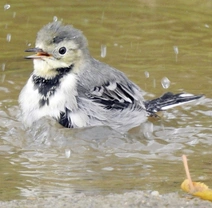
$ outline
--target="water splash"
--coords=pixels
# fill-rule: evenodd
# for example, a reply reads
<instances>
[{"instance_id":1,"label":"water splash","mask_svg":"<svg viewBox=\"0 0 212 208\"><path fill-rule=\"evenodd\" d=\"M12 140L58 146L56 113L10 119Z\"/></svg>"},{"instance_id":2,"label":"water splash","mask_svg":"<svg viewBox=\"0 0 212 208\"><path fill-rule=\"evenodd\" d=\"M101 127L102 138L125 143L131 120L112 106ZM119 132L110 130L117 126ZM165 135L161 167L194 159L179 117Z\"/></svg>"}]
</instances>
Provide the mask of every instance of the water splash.
<instances>
[{"instance_id":1,"label":"water splash","mask_svg":"<svg viewBox=\"0 0 212 208\"><path fill-rule=\"evenodd\" d=\"M170 87L170 83L171 83L169 79L166 77L165 77L161 79L161 84L164 89L168 89Z\"/></svg>"},{"instance_id":2,"label":"water splash","mask_svg":"<svg viewBox=\"0 0 212 208\"><path fill-rule=\"evenodd\" d=\"M5 4L4 7L4 11L8 10L8 8L9 10L11 6L9 4Z\"/></svg>"},{"instance_id":3,"label":"water splash","mask_svg":"<svg viewBox=\"0 0 212 208\"><path fill-rule=\"evenodd\" d=\"M106 45L101 45L101 57L104 58L106 57L107 50Z\"/></svg>"},{"instance_id":4,"label":"water splash","mask_svg":"<svg viewBox=\"0 0 212 208\"><path fill-rule=\"evenodd\" d=\"M11 40L11 34L7 34L6 38L7 42L10 42Z\"/></svg>"}]
</instances>

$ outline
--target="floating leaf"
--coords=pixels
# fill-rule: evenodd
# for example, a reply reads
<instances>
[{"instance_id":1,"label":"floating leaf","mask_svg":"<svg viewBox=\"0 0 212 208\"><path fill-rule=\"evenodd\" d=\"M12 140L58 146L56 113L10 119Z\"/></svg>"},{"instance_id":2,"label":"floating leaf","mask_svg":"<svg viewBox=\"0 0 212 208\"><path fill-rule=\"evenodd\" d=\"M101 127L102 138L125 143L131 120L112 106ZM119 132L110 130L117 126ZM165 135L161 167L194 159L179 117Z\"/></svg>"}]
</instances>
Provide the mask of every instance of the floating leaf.
<instances>
[{"instance_id":1,"label":"floating leaf","mask_svg":"<svg viewBox=\"0 0 212 208\"><path fill-rule=\"evenodd\" d=\"M207 200L212 201L212 190L210 189L200 192L196 192L192 195L197 196L205 200Z\"/></svg>"},{"instance_id":2,"label":"floating leaf","mask_svg":"<svg viewBox=\"0 0 212 208\"><path fill-rule=\"evenodd\" d=\"M208 186L203 183L197 182L192 182L188 166L187 161L187 159L185 155L182 156L185 169L187 177L187 179L185 179L181 185L182 190L191 194L195 196L197 196L203 199L207 200L212 201L212 190L208 188Z\"/></svg>"},{"instance_id":3,"label":"floating leaf","mask_svg":"<svg viewBox=\"0 0 212 208\"><path fill-rule=\"evenodd\" d=\"M200 192L208 190L208 186L203 183L197 182L192 182L193 186L193 191L190 187L190 184L188 179L185 179L181 185L181 188L185 191L189 193L193 194L197 192Z\"/></svg>"}]
</instances>

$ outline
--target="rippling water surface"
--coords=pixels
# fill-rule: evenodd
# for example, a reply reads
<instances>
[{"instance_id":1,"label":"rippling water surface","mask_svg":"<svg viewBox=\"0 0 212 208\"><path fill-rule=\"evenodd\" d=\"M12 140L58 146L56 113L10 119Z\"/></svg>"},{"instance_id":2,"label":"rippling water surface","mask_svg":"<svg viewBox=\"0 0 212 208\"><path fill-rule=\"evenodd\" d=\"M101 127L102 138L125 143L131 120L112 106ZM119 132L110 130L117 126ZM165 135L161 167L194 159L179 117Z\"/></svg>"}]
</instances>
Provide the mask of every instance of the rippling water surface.
<instances>
[{"instance_id":1,"label":"rippling water surface","mask_svg":"<svg viewBox=\"0 0 212 208\"><path fill-rule=\"evenodd\" d=\"M23 197L64 195L76 192L84 192L90 194L122 193L131 190L157 190L161 192L169 192L180 191L179 187L185 176L181 159L182 154L188 155L192 177L196 180L200 180L212 187L211 176L211 155L212 135L211 124L212 108L211 77L212 57L211 46L212 20L211 16L212 2L199 0L186 2L179 0L174 3L167 0L150 0L106 1L91 0L86 2L81 0L52 2L39 0L32 2L10 0L10 4L1 4L0 21L1 32L0 36L1 44L0 67L0 189L0 200L14 199ZM205 94L205 98L195 103L164 112L159 119L152 119L124 135L107 127L97 127L82 129L64 129L55 122L48 118L40 120L30 129L25 129L19 119L20 112L17 101L19 93L32 71L32 63L23 59L25 49L33 46L37 31L44 25L53 20L57 19L81 29L88 39L91 53L94 57L115 67L125 72L127 76L147 92L146 99L157 97L165 92L170 91L178 93L183 91L198 94Z\"/></svg>"}]
</instances>

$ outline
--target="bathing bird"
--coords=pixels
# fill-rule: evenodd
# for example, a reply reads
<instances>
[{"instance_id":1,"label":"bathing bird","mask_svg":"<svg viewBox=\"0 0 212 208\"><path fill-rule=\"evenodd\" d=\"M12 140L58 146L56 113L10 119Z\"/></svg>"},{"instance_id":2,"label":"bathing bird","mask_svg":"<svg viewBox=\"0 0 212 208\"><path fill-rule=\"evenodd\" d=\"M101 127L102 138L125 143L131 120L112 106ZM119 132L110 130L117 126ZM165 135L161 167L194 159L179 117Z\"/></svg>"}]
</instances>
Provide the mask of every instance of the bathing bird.
<instances>
[{"instance_id":1,"label":"bathing bird","mask_svg":"<svg viewBox=\"0 0 212 208\"><path fill-rule=\"evenodd\" d=\"M185 93L181 93L175 94L168 92L158 98L148 101L143 98L145 92L132 82L127 77L124 73L108 65L97 60L90 55L86 38L81 31L69 25L63 25L59 20L46 25L38 32L34 48L28 48L25 52L31 52L35 54L25 57L33 60L34 69L26 84L23 88L20 94L19 99L23 123L27 126L32 126L34 122L43 117L50 117L56 120L63 126L69 128L75 128L104 125L120 131L127 131L132 128L138 126L147 120L148 116L152 116L159 111L163 111L173 107L199 99L203 95L196 95Z\"/></svg>"}]
</instances>

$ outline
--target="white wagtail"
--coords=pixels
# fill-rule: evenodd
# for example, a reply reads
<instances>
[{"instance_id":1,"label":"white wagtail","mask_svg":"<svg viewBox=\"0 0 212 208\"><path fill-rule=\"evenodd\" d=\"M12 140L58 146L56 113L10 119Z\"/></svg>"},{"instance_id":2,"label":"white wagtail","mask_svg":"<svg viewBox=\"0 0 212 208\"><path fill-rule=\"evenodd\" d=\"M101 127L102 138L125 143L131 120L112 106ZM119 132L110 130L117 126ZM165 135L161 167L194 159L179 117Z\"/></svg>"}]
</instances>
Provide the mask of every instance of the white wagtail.
<instances>
[{"instance_id":1,"label":"white wagtail","mask_svg":"<svg viewBox=\"0 0 212 208\"><path fill-rule=\"evenodd\" d=\"M139 125L147 119L147 116L152 115L159 111L165 110L178 105L198 99L202 96L183 93L177 94L167 93L159 98L149 101L145 101L143 97L144 93L139 87L132 82L120 71L91 57L87 47L87 40L80 30L74 28L68 25L64 26L59 22L52 22L43 27L37 34L36 44L35 48L26 49L26 52L35 52L35 55L26 56L27 59L33 59L34 66L34 70L19 96L19 101L22 112L23 121L27 126L31 126L34 122L45 116L49 116L57 120L62 126L70 128L93 126L105 125L121 131L126 131Z\"/></svg>"}]
</instances>

